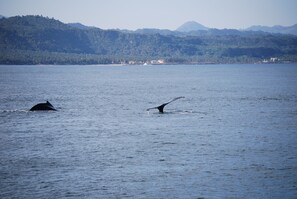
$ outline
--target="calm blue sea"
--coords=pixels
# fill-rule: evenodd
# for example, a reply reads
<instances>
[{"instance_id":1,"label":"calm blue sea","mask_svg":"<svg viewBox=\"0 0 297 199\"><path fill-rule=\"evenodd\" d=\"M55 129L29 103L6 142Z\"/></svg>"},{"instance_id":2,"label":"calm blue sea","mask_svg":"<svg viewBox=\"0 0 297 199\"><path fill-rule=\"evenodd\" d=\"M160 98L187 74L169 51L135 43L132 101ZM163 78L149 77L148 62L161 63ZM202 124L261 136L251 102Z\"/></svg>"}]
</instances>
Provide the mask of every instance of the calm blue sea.
<instances>
[{"instance_id":1,"label":"calm blue sea","mask_svg":"<svg viewBox=\"0 0 297 199\"><path fill-rule=\"evenodd\" d=\"M165 198L189 199L201 198L296 198L297 194L297 64L279 65L178 65L156 66L0 66L0 198L123 198ZM27 111L34 105L49 100L58 111L32 112ZM186 97L167 105L164 114L159 114L157 110L146 111L147 108L154 107L179 96Z\"/></svg>"}]
</instances>

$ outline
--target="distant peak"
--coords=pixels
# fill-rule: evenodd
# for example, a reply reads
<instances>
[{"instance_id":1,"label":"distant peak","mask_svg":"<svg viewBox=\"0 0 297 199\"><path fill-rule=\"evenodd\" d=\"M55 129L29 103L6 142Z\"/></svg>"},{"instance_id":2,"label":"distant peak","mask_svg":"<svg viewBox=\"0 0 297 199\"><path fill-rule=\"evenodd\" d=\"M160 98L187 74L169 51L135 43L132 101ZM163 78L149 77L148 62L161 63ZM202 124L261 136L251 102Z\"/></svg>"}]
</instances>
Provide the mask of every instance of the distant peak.
<instances>
[{"instance_id":1,"label":"distant peak","mask_svg":"<svg viewBox=\"0 0 297 199\"><path fill-rule=\"evenodd\" d=\"M185 23L176 29L176 31L183 32L188 32L202 30L206 30L210 29L201 24L195 21L189 21Z\"/></svg>"}]
</instances>

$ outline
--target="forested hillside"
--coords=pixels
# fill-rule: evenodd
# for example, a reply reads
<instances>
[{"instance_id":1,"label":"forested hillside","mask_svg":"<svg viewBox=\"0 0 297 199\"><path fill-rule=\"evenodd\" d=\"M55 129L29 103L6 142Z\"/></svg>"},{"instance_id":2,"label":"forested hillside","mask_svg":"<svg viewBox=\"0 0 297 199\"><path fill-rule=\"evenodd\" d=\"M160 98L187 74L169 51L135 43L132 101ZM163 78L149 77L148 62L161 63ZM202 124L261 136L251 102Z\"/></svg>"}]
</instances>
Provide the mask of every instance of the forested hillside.
<instances>
[{"instance_id":1,"label":"forested hillside","mask_svg":"<svg viewBox=\"0 0 297 199\"><path fill-rule=\"evenodd\" d=\"M279 60L296 62L297 58L297 36L265 33L245 34L236 33L220 34L222 30L217 30L219 34L202 34L198 36L172 35L151 34L141 33L125 32L114 30L104 30L97 28L81 28L65 24L57 20L39 16L16 16L18 17L4 18L0 19L0 64L91 64L124 63L130 61L144 61L156 59L162 59L169 63L251 63L256 62L276 56Z\"/></svg>"}]
</instances>

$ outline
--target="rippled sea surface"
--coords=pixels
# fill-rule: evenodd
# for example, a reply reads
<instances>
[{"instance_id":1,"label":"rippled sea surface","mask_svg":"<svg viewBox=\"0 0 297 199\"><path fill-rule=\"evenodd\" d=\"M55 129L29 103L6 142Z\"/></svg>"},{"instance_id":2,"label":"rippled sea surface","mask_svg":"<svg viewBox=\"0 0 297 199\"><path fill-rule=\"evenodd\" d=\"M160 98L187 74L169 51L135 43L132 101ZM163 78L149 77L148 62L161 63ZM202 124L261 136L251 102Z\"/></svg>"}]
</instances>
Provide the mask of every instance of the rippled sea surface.
<instances>
[{"instance_id":1,"label":"rippled sea surface","mask_svg":"<svg viewBox=\"0 0 297 199\"><path fill-rule=\"evenodd\" d=\"M182 199L193 198L296 198L297 194L297 65L215 65L185 66L181 65L153 66L0 66L0 198L178 198ZM27 111L34 105L49 100L58 111L32 112ZM147 108L154 107L179 96L186 97L167 105L164 114L159 114L157 110L146 111Z\"/></svg>"}]
</instances>

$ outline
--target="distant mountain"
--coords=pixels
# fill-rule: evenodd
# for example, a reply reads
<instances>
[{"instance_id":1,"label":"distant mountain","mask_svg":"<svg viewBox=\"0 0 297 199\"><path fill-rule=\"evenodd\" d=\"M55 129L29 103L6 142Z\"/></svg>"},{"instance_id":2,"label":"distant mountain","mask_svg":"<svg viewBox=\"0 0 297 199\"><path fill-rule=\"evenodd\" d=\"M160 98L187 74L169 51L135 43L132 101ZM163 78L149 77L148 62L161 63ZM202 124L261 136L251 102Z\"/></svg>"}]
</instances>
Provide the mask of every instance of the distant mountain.
<instances>
[{"instance_id":1,"label":"distant mountain","mask_svg":"<svg viewBox=\"0 0 297 199\"><path fill-rule=\"evenodd\" d=\"M96 64L119 63L142 63L148 60L153 60L164 59L166 63L252 63L273 57L282 60L287 60L297 62L297 36L292 35L274 34L250 31L249 32L225 29L221 30L216 29L200 30L188 32L182 32L166 30L150 29L142 29L134 32L114 30L104 30L97 28L87 28L83 25L73 25L65 24L52 18L37 16L19 16L0 19L0 64Z\"/></svg>"},{"instance_id":2,"label":"distant mountain","mask_svg":"<svg viewBox=\"0 0 297 199\"><path fill-rule=\"evenodd\" d=\"M221 29L209 28L201 24L194 21L190 21L185 23L176 29L176 31L172 31L171 33L168 34L173 35L185 35L199 36L207 34L208 35L228 35L233 34L237 35L242 34L250 34L248 35L255 34L259 34L261 33L256 33L254 32L259 32L279 34L288 34L297 35L297 24L290 26L282 26L278 25L270 27L266 26L252 26L244 30L228 29ZM180 32L185 33L183 34L174 34L172 32ZM160 32L158 33L162 34L165 32Z\"/></svg>"},{"instance_id":3,"label":"distant mountain","mask_svg":"<svg viewBox=\"0 0 297 199\"><path fill-rule=\"evenodd\" d=\"M0 14L0 19L5 18L7 18L5 16L1 15Z\"/></svg>"},{"instance_id":4,"label":"distant mountain","mask_svg":"<svg viewBox=\"0 0 297 199\"><path fill-rule=\"evenodd\" d=\"M266 26L252 26L246 29L246 30L251 31L260 31L272 33L290 34L297 35L297 24L290 26L274 26L270 27Z\"/></svg>"},{"instance_id":5,"label":"distant mountain","mask_svg":"<svg viewBox=\"0 0 297 199\"><path fill-rule=\"evenodd\" d=\"M190 21L188 22L187 22L182 25L176 29L176 31L183 32L199 31L200 30L206 30L210 29L206 27L201 24L194 21Z\"/></svg>"}]
</instances>

